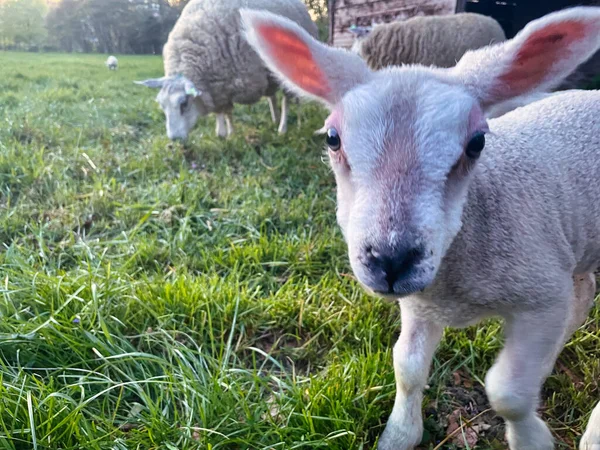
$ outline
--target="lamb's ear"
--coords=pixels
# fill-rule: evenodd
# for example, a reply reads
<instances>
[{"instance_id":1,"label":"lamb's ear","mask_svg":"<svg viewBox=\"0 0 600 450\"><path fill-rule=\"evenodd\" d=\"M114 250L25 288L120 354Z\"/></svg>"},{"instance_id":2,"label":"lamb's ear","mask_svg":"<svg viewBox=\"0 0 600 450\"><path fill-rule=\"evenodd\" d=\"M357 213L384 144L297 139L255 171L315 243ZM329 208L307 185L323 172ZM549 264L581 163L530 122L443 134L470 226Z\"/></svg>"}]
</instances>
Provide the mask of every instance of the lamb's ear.
<instances>
[{"instance_id":1,"label":"lamb's ear","mask_svg":"<svg viewBox=\"0 0 600 450\"><path fill-rule=\"evenodd\" d=\"M452 71L474 93L485 109L497 103L522 95L555 87L579 65L585 61L600 48L600 7L576 7L547 15L530 23L510 41L466 53Z\"/></svg>"},{"instance_id":2,"label":"lamb's ear","mask_svg":"<svg viewBox=\"0 0 600 450\"><path fill-rule=\"evenodd\" d=\"M297 24L283 17L264 11L240 9L242 22L245 28L247 40L263 60L268 68L280 78L289 89L301 95L311 97L331 106L337 103L344 94L356 86L369 80L372 74L363 60L358 56L344 50L331 48L319 42Z\"/></svg>"}]
</instances>

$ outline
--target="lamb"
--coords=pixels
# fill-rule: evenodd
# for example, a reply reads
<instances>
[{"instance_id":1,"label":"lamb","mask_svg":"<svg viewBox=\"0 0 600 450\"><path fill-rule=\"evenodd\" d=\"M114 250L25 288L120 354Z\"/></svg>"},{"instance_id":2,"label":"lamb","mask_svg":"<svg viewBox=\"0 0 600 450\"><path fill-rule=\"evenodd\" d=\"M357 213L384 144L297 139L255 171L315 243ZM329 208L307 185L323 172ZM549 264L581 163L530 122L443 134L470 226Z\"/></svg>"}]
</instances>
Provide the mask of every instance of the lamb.
<instances>
[{"instance_id":1,"label":"lamb","mask_svg":"<svg viewBox=\"0 0 600 450\"><path fill-rule=\"evenodd\" d=\"M114 55L113 57L112 55L108 57L105 63L106 66L111 70L116 70L118 67L118 60Z\"/></svg>"},{"instance_id":2,"label":"lamb","mask_svg":"<svg viewBox=\"0 0 600 450\"><path fill-rule=\"evenodd\" d=\"M240 32L239 8L248 5L248 0L192 0L186 6L170 35L163 51L165 77L136 82L152 88L160 88L157 100L166 115L167 136L171 139L186 139L199 117L213 112L217 114L216 134L221 137L229 136L233 133L232 112L234 103L253 104L264 96L268 98L273 122L277 122L279 114L276 104L276 93L280 85L245 40ZM276 13L296 22L312 36L317 36L317 27L312 21L304 4L299 0L252 0L252 6ZM284 93L278 133L286 133L289 94Z\"/></svg>"},{"instance_id":3,"label":"lamb","mask_svg":"<svg viewBox=\"0 0 600 450\"><path fill-rule=\"evenodd\" d=\"M537 414L541 388L566 340L586 319L595 297L594 271L600 263L600 187L596 181L600 170L600 91L572 91L554 94L489 121L484 114L496 104L544 90L557 83L600 48L600 7L578 7L556 12L530 23L513 40L466 53L454 68L403 66L373 72L356 54L322 45L292 22L264 11L243 10L247 38L272 71L293 91L323 103L331 112L324 125L330 163L337 182L337 219L347 243L351 266L359 282L371 293L400 301L402 331L393 353L397 387L394 407L378 446L380 450L408 450L418 444L422 435L421 403L431 361L445 326L463 327L493 316L504 318L505 345L486 378L486 390L492 407L506 420L508 444L512 450L551 450L554 446L550 430ZM579 450L600 449L600 402L591 416Z\"/></svg>"},{"instance_id":4,"label":"lamb","mask_svg":"<svg viewBox=\"0 0 600 450\"><path fill-rule=\"evenodd\" d=\"M411 18L407 20L378 25L368 34L363 37L357 38L352 49L367 61L368 65L375 70L394 65L413 64L434 65L440 67L453 67L466 51L480 48L495 43L503 42L506 38L503 30L496 20L490 17L473 13L459 13L459 14L439 16L420 16Z\"/></svg>"}]
</instances>

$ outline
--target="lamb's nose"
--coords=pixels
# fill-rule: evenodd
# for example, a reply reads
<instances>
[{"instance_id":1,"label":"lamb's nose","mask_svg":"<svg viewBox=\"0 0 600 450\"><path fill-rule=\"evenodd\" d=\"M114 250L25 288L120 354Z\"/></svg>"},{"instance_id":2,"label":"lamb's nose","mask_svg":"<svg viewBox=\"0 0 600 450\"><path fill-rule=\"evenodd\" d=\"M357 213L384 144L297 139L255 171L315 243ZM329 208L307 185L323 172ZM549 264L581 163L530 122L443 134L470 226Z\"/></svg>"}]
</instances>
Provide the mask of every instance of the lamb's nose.
<instances>
[{"instance_id":1,"label":"lamb's nose","mask_svg":"<svg viewBox=\"0 0 600 450\"><path fill-rule=\"evenodd\" d=\"M424 252L422 247L413 247L406 249L383 248L367 247L365 249L367 265L374 269L378 269L382 271L384 275L388 290L386 293L394 293L394 283L408 275L415 265L419 263L423 257Z\"/></svg>"}]
</instances>

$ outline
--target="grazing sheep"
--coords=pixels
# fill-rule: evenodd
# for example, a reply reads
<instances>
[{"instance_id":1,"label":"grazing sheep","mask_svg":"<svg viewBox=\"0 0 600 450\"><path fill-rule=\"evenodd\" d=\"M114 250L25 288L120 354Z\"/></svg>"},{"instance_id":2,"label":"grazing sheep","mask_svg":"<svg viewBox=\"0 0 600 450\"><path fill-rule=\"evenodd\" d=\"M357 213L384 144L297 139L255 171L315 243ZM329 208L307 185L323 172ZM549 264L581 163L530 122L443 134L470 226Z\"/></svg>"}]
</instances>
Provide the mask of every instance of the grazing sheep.
<instances>
[{"instance_id":1,"label":"grazing sheep","mask_svg":"<svg viewBox=\"0 0 600 450\"><path fill-rule=\"evenodd\" d=\"M105 63L106 66L111 70L116 70L118 67L118 60L114 55L113 57L112 55L108 57Z\"/></svg>"},{"instance_id":2,"label":"grazing sheep","mask_svg":"<svg viewBox=\"0 0 600 450\"><path fill-rule=\"evenodd\" d=\"M431 361L445 326L466 327L494 315L505 320L505 345L487 376L485 386L491 405L506 421L508 443L512 450L552 450L552 434L536 412L542 385L567 339L584 321L593 302L595 290L594 270L600 265L600 91L573 91L554 94L488 122L484 113L501 102L539 92L559 82L600 48L600 8L578 7L554 13L528 24L512 41L468 52L452 69L407 65L373 73L357 55L322 45L289 20L264 12L243 10L248 39L267 64L294 91L320 101L332 111L325 124L328 152L338 189L337 217L348 245L350 261L357 279L371 292L400 302L403 329L394 350L396 399L388 424L379 442L379 450L409 450L422 438L422 397ZM600 449L600 402L593 412L579 447L583 450Z\"/></svg>"},{"instance_id":3,"label":"grazing sheep","mask_svg":"<svg viewBox=\"0 0 600 450\"><path fill-rule=\"evenodd\" d=\"M163 52L165 77L136 83L160 90L157 99L165 113L167 134L170 139L186 139L199 117L213 112L217 114L216 134L222 137L232 135L232 112L234 103L249 104L257 102L264 96L268 96L273 122L277 122L279 115L276 104L276 93L280 85L241 35L238 9L249 4L248 0L192 0L187 4L169 37ZM312 21L304 4L299 0L252 0L252 6L279 14L297 23L312 36L317 36L317 27ZM287 128L287 121L289 97L284 92L279 132L284 133Z\"/></svg>"},{"instance_id":4,"label":"grazing sheep","mask_svg":"<svg viewBox=\"0 0 600 450\"><path fill-rule=\"evenodd\" d=\"M459 14L440 16L420 16L411 18L407 20L378 25L366 36L358 38L353 46L353 50L363 58L372 69L376 70L393 65L412 64L432 65L440 67L453 67L466 51L480 48L494 43L503 42L506 38L500 25L493 18L473 13L459 13Z\"/></svg>"}]
</instances>

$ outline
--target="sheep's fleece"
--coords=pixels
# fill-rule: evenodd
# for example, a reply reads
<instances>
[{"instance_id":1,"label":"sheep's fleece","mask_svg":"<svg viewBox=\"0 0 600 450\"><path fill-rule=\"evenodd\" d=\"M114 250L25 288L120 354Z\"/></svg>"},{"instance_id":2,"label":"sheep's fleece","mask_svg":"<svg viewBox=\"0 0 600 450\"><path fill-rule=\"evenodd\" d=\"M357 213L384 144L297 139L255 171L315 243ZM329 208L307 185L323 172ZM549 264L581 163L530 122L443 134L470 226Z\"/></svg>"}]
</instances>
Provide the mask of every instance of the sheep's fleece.
<instances>
[{"instance_id":1,"label":"sheep's fleece","mask_svg":"<svg viewBox=\"0 0 600 450\"><path fill-rule=\"evenodd\" d=\"M498 22L492 18L483 15L472 13L460 13L446 16L424 16L414 17L404 21L395 22L376 26L370 34L356 41L352 49L364 58L371 68L376 70L393 65L411 64L434 65L440 67L453 67L466 51L475 49L506 40L504 32Z\"/></svg>"},{"instance_id":2,"label":"sheep's fleece","mask_svg":"<svg viewBox=\"0 0 600 450\"><path fill-rule=\"evenodd\" d=\"M192 0L187 4L175 26L171 32L163 51L165 74L169 76L183 75L194 83L195 88L202 93L202 99L208 112L224 113L231 110L234 103L249 104L255 103L263 96L275 93L279 85L258 56L245 40L240 28L239 8L263 9L286 17L297 23L312 35L317 37L317 27L312 21L303 3L299 0Z\"/></svg>"}]
</instances>

